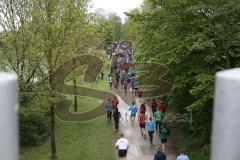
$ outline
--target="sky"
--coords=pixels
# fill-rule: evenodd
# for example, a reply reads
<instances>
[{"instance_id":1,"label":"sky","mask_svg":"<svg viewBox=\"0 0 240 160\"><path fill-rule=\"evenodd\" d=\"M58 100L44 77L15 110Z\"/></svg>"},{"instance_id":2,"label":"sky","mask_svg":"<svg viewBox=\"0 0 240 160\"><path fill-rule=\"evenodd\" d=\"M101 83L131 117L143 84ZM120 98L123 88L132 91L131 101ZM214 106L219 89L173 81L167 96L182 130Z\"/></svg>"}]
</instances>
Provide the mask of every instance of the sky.
<instances>
[{"instance_id":1,"label":"sky","mask_svg":"<svg viewBox=\"0 0 240 160\"><path fill-rule=\"evenodd\" d=\"M95 10L99 8L101 8L107 11L108 12L114 12L118 14L122 19L123 22L126 17L124 13L125 12L130 11L132 9L140 7L141 3L142 5L143 0L92 0L93 8L93 10Z\"/></svg>"}]
</instances>

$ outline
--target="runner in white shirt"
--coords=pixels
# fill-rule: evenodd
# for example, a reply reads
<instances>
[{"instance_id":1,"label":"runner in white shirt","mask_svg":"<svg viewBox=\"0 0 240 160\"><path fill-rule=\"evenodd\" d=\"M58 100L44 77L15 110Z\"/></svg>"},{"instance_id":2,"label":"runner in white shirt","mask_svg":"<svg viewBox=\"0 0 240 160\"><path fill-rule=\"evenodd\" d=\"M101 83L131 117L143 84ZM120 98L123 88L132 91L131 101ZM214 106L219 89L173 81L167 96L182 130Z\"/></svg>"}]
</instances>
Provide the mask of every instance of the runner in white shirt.
<instances>
[{"instance_id":1,"label":"runner in white shirt","mask_svg":"<svg viewBox=\"0 0 240 160\"><path fill-rule=\"evenodd\" d=\"M127 139L124 138L124 134L122 133L121 132L121 137L116 143L115 147L118 149L119 153L119 160L125 160L127 155L127 151L129 147L129 143Z\"/></svg>"},{"instance_id":2,"label":"runner in white shirt","mask_svg":"<svg viewBox=\"0 0 240 160\"><path fill-rule=\"evenodd\" d=\"M109 84L111 89L112 89L113 79L112 75L110 74L108 78L109 78Z\"/></svg>"},{"instance_id":3,"label":"runner in white shirt","mask_svg":"<svg viewBox=\"0 0 240 160\"><path fill-rule=\"evenodd\" d=\"M186 155L184 155L184 151L182 150L180 150L180 154L177 158L177 160L189 160L189 157Z\"/></svg>"}]
</instances>

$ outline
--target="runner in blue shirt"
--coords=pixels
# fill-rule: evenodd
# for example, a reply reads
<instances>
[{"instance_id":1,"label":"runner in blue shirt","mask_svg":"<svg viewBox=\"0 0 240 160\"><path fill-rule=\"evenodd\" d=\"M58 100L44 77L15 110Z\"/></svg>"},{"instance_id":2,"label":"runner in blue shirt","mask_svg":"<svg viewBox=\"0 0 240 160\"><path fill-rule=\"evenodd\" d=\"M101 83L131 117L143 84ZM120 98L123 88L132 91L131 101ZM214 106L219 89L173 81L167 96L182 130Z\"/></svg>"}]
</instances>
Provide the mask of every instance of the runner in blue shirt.
<instances>
[{"instance_id":1,"label":"runner in blue shirt","mask_svg":"<svg viewBox=\"0 0 240 160\"><path fill-rule=\"evenodd\" d=\"M131 77L135 77L136 73L136 71L134 67L132 67L130 71Z\"/></svg>"},{"instance_id":2,"label":"runner in blue shirt","mask_svg":"<svg viewBox=\"0 0 240 160\"><path fill-rule=\"evenodd\" d=\"M111 122L112 114L112 110L113 110L111 101L109 98L107 103L106 106L107 119Z\"/></svg>"},{"instance_id":3,"label":"runner in blue shirt","mask_svg":"<svg viewBox=\"0 0 240 160\"><path fill-rule=\"evenodd\" d=\"M131 80L131 85L133 94L135 91L135 82L136 80L134 76Z\"/></svg>"},{"instance_id":4,"label":"runner in blue shirt","mask_svg":"<svg viewBox=\"0 0 240 160\"><path fill-rule=\"evenodd\" d=\"M184 151L182 150L180 150L180 154L177 158L177 160L189 160L189 157L186 155L184 155Z\"/></svg>"},{"instance_id":5,"label":"runner in blue shirt","mask_svg":"<svg viewBox=\"0 0 240 160\"><path fill-rule=\"evenodd\" d=\"M138 110L137 106L134 101L133 103L132 101L132 104L129 109L131 113L131 119L130 117L132 124L132 126L135 120L136 115Z\"/></svg>"},{"instance_id":6,"label":"runner in blue shirt","mask_svg":"<svg viewBox=\"0 0 240 160\"><path fill-rule=\"evenodd\" d=\"M150 117L148 122L147 123L147 127L149 136L150 144L151 148L153 145L153 134L156 130L156 124L152 117Z\"/></svg>"}]
</instances>

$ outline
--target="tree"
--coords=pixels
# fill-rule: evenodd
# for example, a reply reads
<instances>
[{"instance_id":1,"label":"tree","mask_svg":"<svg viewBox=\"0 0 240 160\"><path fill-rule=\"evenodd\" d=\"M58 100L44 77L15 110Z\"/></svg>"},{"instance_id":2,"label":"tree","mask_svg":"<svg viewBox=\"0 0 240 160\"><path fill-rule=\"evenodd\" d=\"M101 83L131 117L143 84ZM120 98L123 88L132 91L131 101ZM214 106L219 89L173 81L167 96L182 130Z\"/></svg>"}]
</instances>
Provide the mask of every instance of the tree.
<instances>
[{"instance_id":1,"label":"tree","mask_svg":"<svg viewBox=\"0 0 240 160\"><path fill-rule=\"evenodd\" d=\"M120 17L115 13L111 13L108 15L108 19L112 26L113 26L114 32L114 40L117 41L121 40L122 36L122 22Z\"/></svg>"},{"instance_id":2,"label":"tree","mask_svg":"<svg viewBox=\"0 0 240 160\"><path fill-rule=\"evenodd\" d=\"M22 0L18 1L6 0L0 1L0 24L3 29L1 35L0 48L7 65L3 69L16 72L19 78L19 89L20 93L26 93L43 91L43 94L47 94L51 101L50 108L50 117L51 121L50 125L51 145L51 159L56 160L55 121L54 108L56 101L57 94L52 89L50 75L68 58L74 57L80 54L89 54L96 46L99 42L99 36L94 34L97 32L93 25L90 22L87 13L88 0L52 0L28 1ZM40 86L38 90L33 90L36 86Z\"/></svg>"},{"instance_id":3,"label":"tree","mask_svg":"<svg viewBox=\"0 0 240 160\"><path fill-rule=\"evenodd\" d=\"M175 106L174 109L177 112L184 112L188 111L193 113L193 121L187 125L188 130L196 135L193 141L199 143L202 147L209 142L210 138L212 113L212 108L214 89L214 74L218 71L230 68L239 67L240 58L239 55L240 29L239 25L240 21L239 6L237 1L209 1L205 0L197 1L184 1L170 0L166 1L152 0L146 0L140 12L133 12L129 13L128 28L139 28L134 30L134 34L125 33L134 43L138 50L137 59L165 64L171 69L168 79L173 82L175 87L172 93L168 97L168 102L170 106Z\"/></svg>"}]
</instances>

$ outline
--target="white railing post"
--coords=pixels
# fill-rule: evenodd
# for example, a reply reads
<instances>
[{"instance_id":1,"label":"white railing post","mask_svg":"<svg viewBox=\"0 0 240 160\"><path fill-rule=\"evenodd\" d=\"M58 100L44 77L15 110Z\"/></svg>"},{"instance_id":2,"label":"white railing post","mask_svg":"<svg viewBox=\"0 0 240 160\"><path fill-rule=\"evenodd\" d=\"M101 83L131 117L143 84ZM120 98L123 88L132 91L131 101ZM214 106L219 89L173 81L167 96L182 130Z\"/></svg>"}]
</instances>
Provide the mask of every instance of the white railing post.
<instances>
[{"instance_id":1,"label":"white railing post","mask_svg":"<svg viewBox=\"0 0 240 160\"><path fill-rule=\"evenodd\" d=\"M240 69L233 69L231 70L224 71L216 73L216 83L215 98L214 107L213 126L212 141L211 160L240 160Z\"/></svg>"},{"instance_id":2,"label":"white railing post","mask_svg":"<svg viewBox=\"0 0 240 160\"><path fill-rule=\"evenodd\" d=\"M18 126L17 105L17 78L15 74L0 73L0 160L17 160L18 158L18 152L19 148L18 143Z\"/></svg>"}]
</instances>

